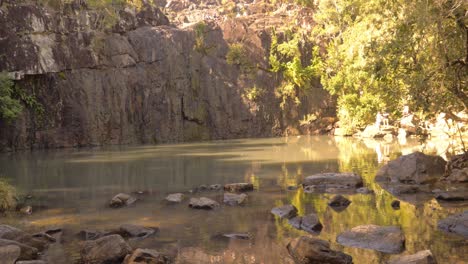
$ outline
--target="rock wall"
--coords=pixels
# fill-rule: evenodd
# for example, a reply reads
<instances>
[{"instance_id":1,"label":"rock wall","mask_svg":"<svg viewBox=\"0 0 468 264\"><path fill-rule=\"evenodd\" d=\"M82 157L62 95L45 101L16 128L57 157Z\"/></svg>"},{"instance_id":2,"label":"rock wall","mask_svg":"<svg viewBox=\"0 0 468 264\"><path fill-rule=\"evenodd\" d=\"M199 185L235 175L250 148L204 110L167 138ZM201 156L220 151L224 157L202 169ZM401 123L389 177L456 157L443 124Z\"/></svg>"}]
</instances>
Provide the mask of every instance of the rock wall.
<instances>
[{"instance_id":1,"label":"rock wall","mask_svg":"<svg viewBox=\"0 0 468 264\"><path fill-rule=\"evenodd\" d=\"M119 9L112 15L103 15L102 10L90 8L84 0L76 0L57 8L28 1L4 0L0 12L0 71L6 71L14 78L17 86L28 94L32 94L44 108L43 114L26 107L21 116L11 124L0 120L0 150L66 147L114 144L154 143L281 135L287 130L298 131L299 121L307 113L319 112L325 115L333 115L333 111L323 110L332 108L334 102L320 86L304 95L302 104L286 111L281 110L274 91L282 79L266 70L270 37L265 29L250 28L240 19L203 22L202 43L206 49L202 51L196 48L200 38L198 24L171 25L167 17L155 6L146 3L143 7L127 7ZM247 44L249 56L257 66L253 78L247 78L238 65L228 65L226 58L230 43L236 42L240 38ZM245 97L245 91L255 85L267 88L265 94L254 103Z\"/></svg>"}]
</instances>

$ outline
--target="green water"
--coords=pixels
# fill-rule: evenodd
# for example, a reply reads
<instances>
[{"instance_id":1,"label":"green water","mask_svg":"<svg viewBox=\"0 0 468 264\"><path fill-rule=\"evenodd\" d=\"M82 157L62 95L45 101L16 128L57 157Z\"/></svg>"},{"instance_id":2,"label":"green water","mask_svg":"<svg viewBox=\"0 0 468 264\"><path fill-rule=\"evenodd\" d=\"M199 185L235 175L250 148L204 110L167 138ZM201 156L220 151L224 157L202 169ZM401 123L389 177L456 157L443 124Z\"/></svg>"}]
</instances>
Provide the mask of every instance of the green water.
<instances>
[{"instance_id":1,"label":"green water","mask_svg":"<svg viewBox=\"0 0 468 264\"><path fill-rule=\"evenodd\" d=\"M334 241L340 232L361 224L398 225L403 229L406 239L406 254L429 248L440 263L465 263L468 258L468 245L463 238L437 231L437 221L445 216L467 209L465 205L455 205L440 204L434 199L422 200L415 203L401 202L401 210L393 210L390 205L394 197L374 182L374 176L379 167L387 160L421 149L418 143L410 140L404 145L374 141L361 141L351 138L313 137L304 136L299 138L248 139L172 145L121 147L79 150L56 150L0 154L0 174L23 192L33 194L34 212L31 216L10 215L1 217L0 221L33 231L51 227L62 227L66 230L63 244L53 246L46 256L50 263L72 263L78 259L77 243L71 234L83 229L110 229L126 223L154 226L159 226L160 231L156 236L140 241L131 241L133 247L155 248L173 254L184 254L197 263L292 263L284 246L293 238L308 233L293 229L286 222L274 218L269 211L275 206L291 203L297 207L300 214L316 212L325 227L317 237L329 241L334 249L341 250L353 256L354 263L384 263L390 255L371 250L343 247ZM376 195L346 195L353 203L345 210L339 213L326 206L331 194L306 194L302 190L286 191L287 186L300 184L304 177L317 172L344 172L353 171L363 176L366 186L374 190ZM224 206L214 211L202 211L189 209L186 201L181 204L170 206L161 201L167 194L173 192L185 192L201 184L231 183L234 182L252 182L257 190L250 193L246 205L241 207ZM149 192L134 207L111 209L106 207L107 201L118 192L131 192L141 190ZM248 241L221 241L213 239L214 235L227 232L249 232L254 239ZM195 197L206 196L222 202L222 192L208 192L189 195Z\"/></svg>"}]
</instances>

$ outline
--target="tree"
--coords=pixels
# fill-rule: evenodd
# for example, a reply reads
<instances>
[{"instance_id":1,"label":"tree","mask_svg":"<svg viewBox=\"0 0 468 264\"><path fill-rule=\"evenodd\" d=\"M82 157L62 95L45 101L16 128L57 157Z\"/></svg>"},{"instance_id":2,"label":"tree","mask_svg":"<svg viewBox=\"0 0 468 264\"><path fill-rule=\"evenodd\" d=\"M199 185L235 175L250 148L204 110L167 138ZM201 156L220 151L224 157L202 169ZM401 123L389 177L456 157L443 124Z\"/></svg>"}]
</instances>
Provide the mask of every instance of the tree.
<instances>
[{"instance_id":1,"label":"tree","mask_svg":"<svg viewBox=\"0 0 468 264\"><path fill-rule=\"evenodd\" d=\"M385 109L397 116L404 105L408 104L413 110L417 110L426 115L440 111L451 113L466 109L468 102L467 88L468 72L468 17L467 12L468 2L461 0L419 0L411 1L397 0L393 1L377 0L321 0L316 2L314 18L317 24L312 36L321 47L321 82L328 91L338 97L339 117L343 124L354 128L363 126L373 121L377 109Z\"/></svg>"},{"instance_id":2,"label":"tree","mask_svg":"<svg viewBox=\"0 0 468 264\"><path fill-rule=\"evenodd\" d=\"M21 112L23 108L21 104L19 99L14 98L14 84L12 80L11 80L6 73L0 73L0 119L9 122L16 118Z\"/></svg>"}]
</instances>

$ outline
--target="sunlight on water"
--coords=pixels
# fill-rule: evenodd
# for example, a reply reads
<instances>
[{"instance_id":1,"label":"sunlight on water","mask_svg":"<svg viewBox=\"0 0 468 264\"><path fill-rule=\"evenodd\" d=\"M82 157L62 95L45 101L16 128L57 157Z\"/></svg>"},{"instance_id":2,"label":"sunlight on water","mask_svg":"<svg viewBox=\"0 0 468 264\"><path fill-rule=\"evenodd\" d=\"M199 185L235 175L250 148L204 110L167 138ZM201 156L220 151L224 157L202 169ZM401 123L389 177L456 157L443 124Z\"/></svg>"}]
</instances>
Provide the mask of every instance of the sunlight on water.
<instances>
[{"instance_id":1,"label":"sunlight on water","mask_svg":"<svg viewBox=\"0 0 468 264\"><path fill-rule=\"evenodd\" d=\"M285 221L274 218L269 212L272 207L290 203L296 206L301 215L316 211L324 227L318 237L330 241L332 247L352 255L355 263L383 263L391 256L371 250L344 247L334 242L340 232L361 224L397 225L402 227L406 238L406 254L429 248L441 263L461 263L468 258L467 244L462 238L437 231L437 221L450 214L464 210L465 206L449 206L440 204L434 199L412 202L401 201L401 210L393 210L390 205L394 197L374 182L375 173L383 163L400 155L409 153L422 148L416 141L409 140L405 145L372 140L362 141L350 138L316 137L304 137L297 138L249 139L171 145L114 147L96 149L43 151L0 155L0 175L7 178L24 193L33 193L34 213L30 216L8 216L2 222L34 230L54 226L61 226L73 233L83 229L113 229L124 223L161 227L157 236L136 243L138 247L156 248L170 252L176 249L186 248L185 255L202 259L207 263L292 263L284 246L293 238L307 233L293 228ZM166 194L177 191L185 192L199 185L232 182L252 182L257 190L249 194L247 205L240 207L223 207L214 211L200 211L189 209L186 201L182 204L170 206L162 201ZM336 212L326 205L332 194L307 194L301 188L289 192L286 187L300 184L304 177L316 173L337 171L346 172L352 171L362 175L366 186L375 191L375 195L344 195L353 202L343 212ZM134 207L115 209L106 208L107 201L118 192L132 192L138 190L148 191ZM253 240L224 242L213 239L214 235L225 232L248 232L254 236ZM64 246L65 253L51 260L69 263L78 257L76 246L73 242ZM222 202L222 192L209 192L192 196L206 196Z\"/></svg>"}]
</instances>

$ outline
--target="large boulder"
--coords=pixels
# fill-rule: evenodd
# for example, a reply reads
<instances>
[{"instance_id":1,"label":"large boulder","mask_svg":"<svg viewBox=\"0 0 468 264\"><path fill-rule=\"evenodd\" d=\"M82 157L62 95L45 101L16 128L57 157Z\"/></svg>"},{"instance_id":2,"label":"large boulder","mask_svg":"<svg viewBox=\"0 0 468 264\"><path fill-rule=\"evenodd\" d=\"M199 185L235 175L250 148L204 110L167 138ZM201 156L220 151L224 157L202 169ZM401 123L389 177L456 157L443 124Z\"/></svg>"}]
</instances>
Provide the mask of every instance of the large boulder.
<instances>
[{"instance_id":1,"label":"large boulder","mask_svg":"<svg viewBox=\"0 0 468 264\"><path fill-rule=\"evenodd\" d=\"M468 152L466 152L466 153L454 156L450 159L446 166L446 170L443 179L447 181L454 182L468 182Z\"/></svg>"},{"instance_id":2,"label":"large boulder","mask_svg":"<svg viewBox=\"0 0 468 264\"><path fill-rule=\"evenodd\" d=\"M401 156L385 165L379 170L376 176L377 181L397 183L402 183L421 184L435 182L441 177L445 170L446 161L439 156L430 156L420 152L416 152L411 154Z\"/></svg>"},{"instance_id":3,"label":"large boulder","mask_svg":"<svg viewBox=\"0 0 468 264\"><path fill-rule=\"evenodd\" d=\"M437 264L437 263L430 250L423 250L414 254L408 255L396 256L392 256L388 262L388 264Z\"/></svg>"},{"instance_id":4,"label":"large boulder","mask_svg":"<svg viewBox=\"0 0 468 264\"><path fill-rule=\"evenodd\" d=\"M204 197L200 197L202 198L191 198L189 202L189 207L195 209L202 209L209 210L214 209L220 206L219 203L211 199Z\"/></svg>"},{"instance_id":5,"label":"large boulder","mask_svg":"<svg viewBox=\"0 0 468 264\"><path fill-rule=\"evenodd\" d=\"M224 186L224 190L230 192L240 192L253 191L254 189L254 188L253 184L249 183L233 183L231 184L225 184Z\"/></svg>"},{"instance_id":6,"label":"large boulder","mask_svg":"<svg viewBox=\"0 0 468 264\"><path fill-rule=\"evenodd\" d=\"M302 217L301 221L300 228L301 229L310 233L314 234L318 234L322 230L323 226L320 221L317 215L313 213L312 213Z\"/></svg>"},{"instance_id":7,"label":"large boulder","mask_svg":"<svg viewBox=\"0 0 468 264\"><path fill-rule=\"evenodd\" d=\"M271 211L271 213L281 218L291 219L292 218L296 216L298 211L296 207L293 205L284 205L284 206L273 208Z\"/></svg>"},{"instance_id":8,"label":"large boulder","mask_svg":"<svg viewBox=\"0 0 468 264\"><path fill-rule=\"evenodd\" d=\"M453 215L452 215L438 222L438 228L442 230L450 233L454 233L463 236L464 238L468 238L468 211L463 211L465 212Z\"/></svg>"},{"instance_id":9,"label":"large boulder","mask_svg":"<svg viewBox=\"0 0 468 264\"><path fill-rule=\"evenodd\" d=\"M40 239L33 237L32 235L14 227L7 225L0 225L0 238L3 239L11 240L36 248L41 251L47 246L47 242L44 241Z\"/></svg>"},{"instance_id":10,"label":"large boulder","mask_svg":"<svg viewBox=\"0 0 468 264\"><path fill-rule=\"evenodd\" d=\"M360 225L362 226L357 226L348 231L341 233L337 238L337 242L345 246L372 249L386 253L399 253L403 251L405 247L405 238L400 228L396 226L388 226L366 225Z\"/></svg>"},{"instance_id":11,"label":"large boulder","mask_svg":"<svg viewBox=\"0 0 468 264\"><path fill-rule=\"evenodd\" d=\"M139 264L137 263L146 264L167 264L172 263L172 262L171 258L155 250L149 249L136 249L133 253L126 256L122 264Z\"/></svg>"},{"instance_id":12,"label":"large boulder","mask_svg":"<svg viewBox=\"0 0 468 264\"><path fill-rule=\"evenodd\" d=\"M106 263L120 263L126 256L132 252L131 248L120 235L111 235L96 239L98 240L87 241L82 244L82 248L80 252L82 262L91 264Z\"/></svg>"},{"instance_id":13,"label":"large boulder","mask_svg":"<svg viewBox=\"0 0 468 264\"><path fill-rule=\"evenodd\" d=\"M320 189L353 189L358 188L363 186L363 182L361 176L354 173L321 173L310 176L306 177L302 184L305 188Z\"/></svg>"},{"instance_id":14,"label":"large boulder","mask_svg":"<svg viewBox=\"0 0 468 264\"><path fill-rule=\"evenodd\" d=\"M127 194L123 193L120 193L116 195L110 200L109 205L110 207L117 208L134 204L137 200L137 199Z\"/></svg>"},{"instance_id":15,"label":"large boulder","mask_svg":"<svg viewBox=\"0 0 468 264\"><path fill-rule=\"evenodd\" d=\"M353 264L352 257L344 253L337 251L332 250L328 242L320 239L302 236L294 239L287 245L287 250L297 264Z\"/></svg>"},{"instance_id":16,"label":"large boulder","mask_svg":"<svg viewBox=\"0 0 468 264\"><path fill-rule=\"evenodd\" d=\"M240 205L244 203L247 198L247 194L242 193L240 194L228 193L224 193L223 201L224 203L232 206L236 205Z\"/></svg>"},{"instance_id":17,"label":"large boulder","mask_svg":"<svg viewBox=\"0 0 468 264\"><path fill-rule=\"evenodd\" d=\"M19 257L20 257L21 249L19 246L15 245L7 245L5 246L1 246L0 249L0 262L6 264L14 264Z\"/></svg>"},{"instance_id":18,"label":"large boulder","mask_svg":"<svg viewBox=\"0 0 468 264\"><path fill-rule=\"evenodd\" d=\"M16 246L20 248L20 255L18 259L21 260L29 260L37 258L38 254L38 249L24 244L20 243L16 241L4 239L0 239L0 247L11 246Z\"/></svg>"}]
</instances>

